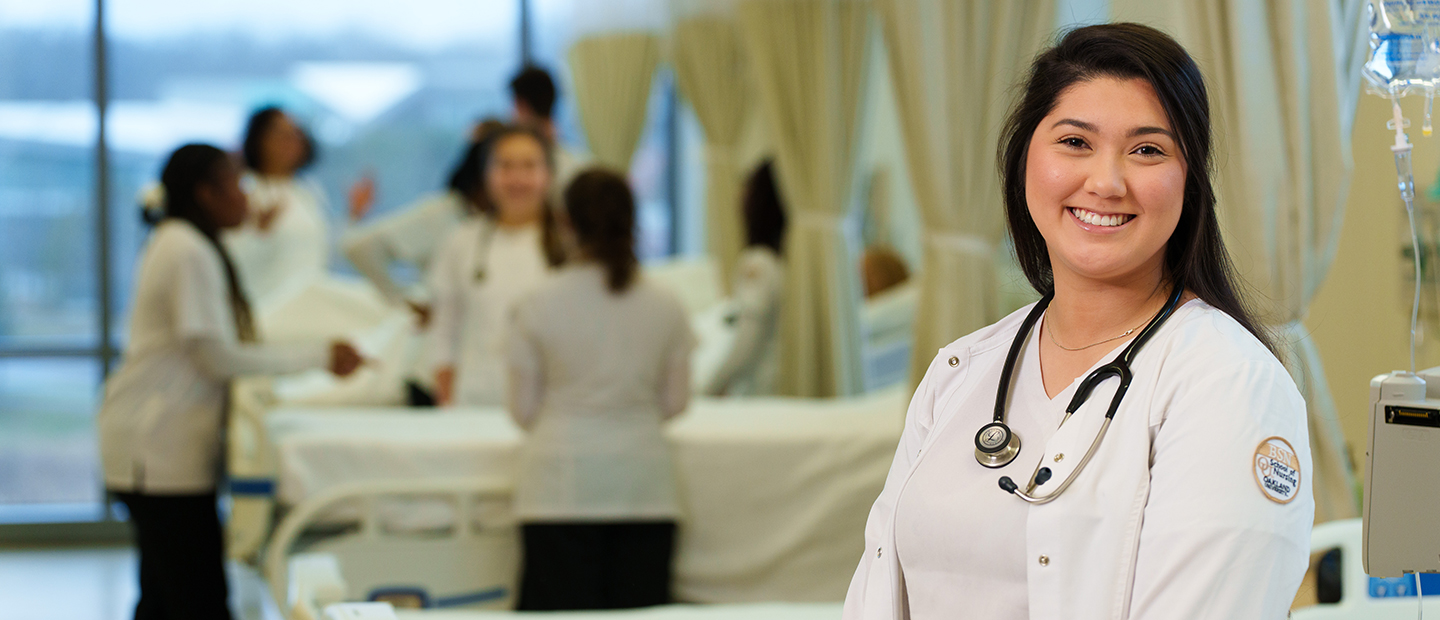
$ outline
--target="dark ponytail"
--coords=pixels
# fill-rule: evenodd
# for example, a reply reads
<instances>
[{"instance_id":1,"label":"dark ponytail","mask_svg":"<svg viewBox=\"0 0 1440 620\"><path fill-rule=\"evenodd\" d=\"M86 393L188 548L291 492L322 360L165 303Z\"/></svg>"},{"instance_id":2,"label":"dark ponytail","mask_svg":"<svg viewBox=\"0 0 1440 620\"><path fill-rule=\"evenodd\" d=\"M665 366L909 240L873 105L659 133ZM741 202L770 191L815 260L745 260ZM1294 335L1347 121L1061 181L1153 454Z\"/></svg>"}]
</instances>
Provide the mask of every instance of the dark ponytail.
<instances>
[{"instance_id":1,"label":"dark ponytail","mask_svg":"<svg viewBox=\"0 0 1440 620\"><path fill-rule=\"evenodd\" d=\"M605 267L609 289L615 293L624 292L634 280L638 267L638 260L634 251L635 208L633 195L625 179L615 172L601 168L592 168L578 175L565 190L564 199L571 224L575 231L580 248L591 258Z\"/></svg>"},{"instance_id":2,"label":"dark ponytail","mask_svg":"<svg viewBox=\"0 0 1440 620\"><path fill-rule=\"evenodd\" d=\"M221 259L227 281L228 295L238 337L241 342L253 342L258 340L249 303L244 293L232 261L219 238L219 227L210 214L196 199L196 189L202 184L211 182L216 178L217 167L226 161L227 155L218 148L203 144L188 144L176 150L167 161L161 176L164 193L163 219L171 218L190 222L213 245Z\"/></svg>"}]
</instances>

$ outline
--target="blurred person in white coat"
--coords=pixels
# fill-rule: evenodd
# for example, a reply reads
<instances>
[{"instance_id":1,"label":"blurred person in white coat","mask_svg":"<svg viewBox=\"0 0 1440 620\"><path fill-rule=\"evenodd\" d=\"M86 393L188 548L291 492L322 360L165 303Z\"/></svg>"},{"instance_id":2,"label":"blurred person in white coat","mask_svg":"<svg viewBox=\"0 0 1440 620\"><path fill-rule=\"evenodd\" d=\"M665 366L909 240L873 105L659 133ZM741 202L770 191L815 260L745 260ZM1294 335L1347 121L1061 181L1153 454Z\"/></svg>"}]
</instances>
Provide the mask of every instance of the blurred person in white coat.
<instances>
[{"instance_id":1,"label":"blurred person in white coat","mask_svg":"<svg viewBox=\"0 0 1440 620\"><path fill-rule=\"evenodd\" d=\"M773 394L778 361L778 329L784 281L783 245L787 224L787 218L775 178L773 162L767 160L755 169L747 181L742 206L747 242L737 260L732 291L732 309L726 319L733 325L734 338L725 359L706 384L704 393L713 396L763 396Z\"/></svg>"},{"instance_id":2,"label":"blurred person in white coat","mask_svg":"<svg viewBox=\"0 0 1440 620\"><path fill-rule=\"evenodd\" d=\"M668 444L662 433L662 423L684 411L689 397L689 359L695 343L684 308L672 293L641 277L635 251L635 204L624 178L607 170L582 171L566 190L565 207L582 255L515 308L509 351L509 412L527 435L521 450L514 507L523 528L523 563L518 608L524 611L627 608L669 603L676 528L680 512Z\"/></svg>"},{"instance_id":3,"label":"blurred person in white coat","mask_svg":"<svg viewBox=\"0 0 1440 620\"><path fill-rule=\"evenodd\" d=\"M466 220L494 210L484 190L486 139L505 127L499 120L486 119L476 125L469 136L471 140L450 172L445 190L425 195L382 218L352 228L341 239L342 251L360 273L393 305L408 308L416 317L416 341L409 351L407 385L410 405L426 405L434 403L430 358L425 342L432 312L432 292L424 285L430 282L434 260L443 241ZM392 276L391 267L397 264L405 264L417 269L420 275L416 286L405 287Z\"/></svg>"},{"instance_id":4,"label":"blurred person in white coat","mask_svg":"<svg viewBox=\"0 0 1440 620\"><path fill-rule=\"evenodd\" d=\"M1285 618L1307 567L1314 506L1305 403L1246 302L1222 241L1211 180L1211 116L1202 75L1187 51L1167 35L1140 24L1109 24L1075 29L1036 59L1000 139L1003 202L1020 265L1043 300L940 349L913 398L889 477L866 525L866 548L843 609L846 620L965 618L992 620L1279 620Z\"/></svg>"},{"instance_id":5,"label":"blurred person in white coat","mask_svg":"<svg viewBox=\"0 0 1440 620\"><path fill-rule=\"evenodd\" d=\"M162 174L163 206L146 205L158 220L140 258L127 346L120 367L107 379L97 422L106 487L127 506L139 554L140 600L135 609L136 620L159 618L228 618L221 526L217 514L217 490L223 465L222 446L229 380L239 375L279 373L326 367L341 377L355 370L361 359L349 344L259 345L247 299L219 235L244 221L247 209L237 170L226 154L213 146L193 144L179 148L170 157Z\"/></svg>"},{"instance_id":6,"label":"blurred person in white coat","mask_svg":"<svg viewBox=\"0 0 1440 620\"><path fill-rule=\"evenodd\" d=\"M516 125L499 130L487 140L484 177L487 204L494 209L465 221L448 235L435 256L430 285L434 297L430 333L436 400L439 405L483 406L503 404L505 373L504 349L509 313L515 302L538 287L565 258L554 211L547 203L553 168L549 142L533 128Z\"/></svg>"},{"instance_id":7,"label":"blurred person in white coat","mask_svg":"<svg viewBox=\"0 0 1440 620\"><path fill-rule=\"evenodd\" d=\"M280 304L326 274L330 258L331 227L329 209L323 190L299 174L316 160L316 147L312 138L281 108L271 106L256 110L247 122L241 152L246 171L242 184L249 199L250 212L243 224L225 232L224 241L246 286L246 292L260 314ZM373 182L363 177L351 189L349 198L351 218L359 220L373 200Z\"/></svg>"}]
</instances>

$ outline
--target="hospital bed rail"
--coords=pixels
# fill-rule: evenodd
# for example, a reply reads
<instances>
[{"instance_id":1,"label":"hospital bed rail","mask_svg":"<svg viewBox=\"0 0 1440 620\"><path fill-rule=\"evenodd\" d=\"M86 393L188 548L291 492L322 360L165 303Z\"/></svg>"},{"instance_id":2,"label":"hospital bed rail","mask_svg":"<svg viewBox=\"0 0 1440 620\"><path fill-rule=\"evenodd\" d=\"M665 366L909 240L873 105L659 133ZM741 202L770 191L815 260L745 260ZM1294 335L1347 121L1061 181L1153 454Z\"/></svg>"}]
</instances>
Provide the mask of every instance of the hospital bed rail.
<instances>
[{"instance_id":1,"label":"hospital bed rail","mask_svg":"<svg viewBox=\"0 0 1440 620\"><path fill-rule=\"evenodd\" d=\"M482 505L509 503L512 491L509 482L490 477L477 478L439 478L423 480L371 480L336 486L305 500L290 511L280 523L265 552L264 574L276 602L288 611L295 603L287 598L289 557L306 532L320 524L327 512L341 506L359 504L358 526L341 534L325 536L307 547L306 552L334 554L345 573L349 600L366 600L389 596L410 597L428 608L480 604L508 607L518 581L519 545L516 525L506 509L503 517L488 519ZM418 532L390 527L383 513L406 500L432 500L443 497L453 505L453 518L447 527Z\"/></svg>"}]
</instances>

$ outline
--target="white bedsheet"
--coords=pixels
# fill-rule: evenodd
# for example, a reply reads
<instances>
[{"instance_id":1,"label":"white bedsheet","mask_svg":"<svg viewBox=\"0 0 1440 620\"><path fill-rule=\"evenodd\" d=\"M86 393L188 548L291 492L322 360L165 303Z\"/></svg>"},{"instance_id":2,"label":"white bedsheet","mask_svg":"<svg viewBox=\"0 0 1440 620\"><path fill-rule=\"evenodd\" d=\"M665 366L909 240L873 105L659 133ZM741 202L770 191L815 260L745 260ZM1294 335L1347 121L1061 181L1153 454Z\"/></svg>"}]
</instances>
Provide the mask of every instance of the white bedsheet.
<instances>
[{"instance_id":1,"label":"white bedsheet","mask_svg":"<svg viewBox=\"0 0 1440 620\"><path fill-rule=\"evenodd\" d=\"M859 398L839 400L765 399L696 400L689 411L669 426L685 513L676 563L676 596L685 601L727 603L761 601L841 601L863 547L863 528L868 509L883 485L903 422L907 392L891 390ZM266 423L278 462L277 498L289 506L333 485L364 480L513 474L515 452L523 436L500 410L442 410L434 412L392 408L324 408L280 407L266 416Z\"/></svg>"},{"instance_id":2,"label":"white bedsheet","mask_svg":"<svg viewBox=\"0 0 1440 620\"><path fill-rule=\"evenodd\" d=\"M530 613L508 611L418 610L396 610L399 620L497 620L541 617L551 620L837 620L841 617L842 605L838 603L798 604L770 603L771 604L706 605L673 605L634 610Z\"/></svg>"}]
</instances>

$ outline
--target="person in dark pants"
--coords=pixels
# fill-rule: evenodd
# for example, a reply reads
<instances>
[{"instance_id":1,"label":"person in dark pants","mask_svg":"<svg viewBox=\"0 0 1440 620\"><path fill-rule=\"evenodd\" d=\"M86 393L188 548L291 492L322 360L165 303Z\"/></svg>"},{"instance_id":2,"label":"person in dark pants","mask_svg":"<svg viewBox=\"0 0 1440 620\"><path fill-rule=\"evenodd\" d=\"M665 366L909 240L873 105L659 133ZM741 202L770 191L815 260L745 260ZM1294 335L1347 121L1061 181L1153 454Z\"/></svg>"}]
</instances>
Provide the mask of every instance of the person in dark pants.
<instances>
[{"instance_id":1,"label":"person in dark pants","mask_svg":"<svg viewBox=\"0 0 1440 620\"><path fill-rule=\"evenodd\" d=\"M259 345L248 303L233 266L219 239L220 231L244 222L247 206L236 167L225 153L210 145L191 144L172 153L162 175L163 197L147 207L147 218L156 224L141 257L133 300L129 343L119 369L107 379L97 423L106 486L128 509L140 558L140 599L135 611L136 620L228 620L222 533L217 508L222 431L229 380L237 375L288 372L326 366L337 375L349 375L362 360L350 344Z\"/></svg>"},{"instance_id":2,"label":"person in dark pants","mask_svg":"<svg viewBox=\"0 0 1440 620\"><path fill-rule=\"evenodd\" d=\"M510 373L509 411L525 432L514 506L523 528L523 567L518 608L524 610L607 609L659 605L671 602L671 570L679 509L669 449L662 432L663 422L684 411L689 398L689 358L695 344L684 309L671 293L641 278L634 250L635 210L633 196L623 178L612 172L594 169L580 174L567 188L564 201L581 253L581 260L560 270L541 288L515 306L508 349Z\"/></svg>"}]
</instances>

